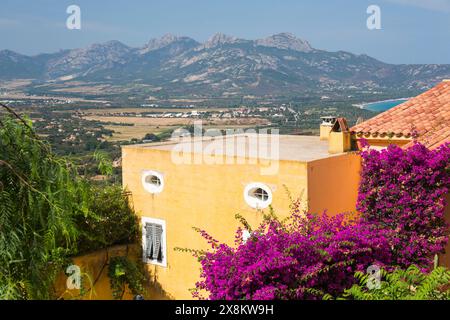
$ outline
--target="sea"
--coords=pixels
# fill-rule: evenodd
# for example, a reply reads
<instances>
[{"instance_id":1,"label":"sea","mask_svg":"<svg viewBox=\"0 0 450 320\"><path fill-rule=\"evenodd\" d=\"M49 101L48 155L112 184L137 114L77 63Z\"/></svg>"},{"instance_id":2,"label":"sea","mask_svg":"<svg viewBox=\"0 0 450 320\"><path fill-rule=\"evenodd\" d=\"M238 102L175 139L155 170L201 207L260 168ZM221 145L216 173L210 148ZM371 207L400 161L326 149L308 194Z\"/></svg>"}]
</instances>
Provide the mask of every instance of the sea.
<instances>
[{"instance_id":1,"label":"sea","mask_svg":"<svg viewBox=\"0 0 450 320\"><path fill-rule=\"evenodd\" d=\"M400 104L409 100L408 98L403 98L401 99L394 99L375 102L369 103L364 103L357 105L357 106L361 108L366 109L377 112L382 112L390 109Z\"/></svg>"}]
</instances>

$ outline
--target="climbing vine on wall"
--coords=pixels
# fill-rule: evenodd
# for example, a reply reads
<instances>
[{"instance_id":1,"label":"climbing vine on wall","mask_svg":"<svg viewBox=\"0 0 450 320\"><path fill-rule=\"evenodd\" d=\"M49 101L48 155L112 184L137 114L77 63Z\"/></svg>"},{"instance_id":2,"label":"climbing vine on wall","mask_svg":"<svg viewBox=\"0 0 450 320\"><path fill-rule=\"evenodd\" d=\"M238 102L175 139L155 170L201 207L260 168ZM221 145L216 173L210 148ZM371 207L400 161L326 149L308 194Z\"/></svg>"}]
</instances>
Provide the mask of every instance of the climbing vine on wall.
<instances>
[{"instance_id":1,"label":"climbing vine on wall","mask_svg":"<svg viewBox=\"0 0 450 320\"><path fill-rule=\"evenodd\" d=\"M126 257L121 256L111 258L109 263L108 274L110 281L111 288L115 299L121 299L125 292L127 286L133 295L142 295L144 292L145 275L142 266L132 261Z\"/></svg>"}]
</instances>

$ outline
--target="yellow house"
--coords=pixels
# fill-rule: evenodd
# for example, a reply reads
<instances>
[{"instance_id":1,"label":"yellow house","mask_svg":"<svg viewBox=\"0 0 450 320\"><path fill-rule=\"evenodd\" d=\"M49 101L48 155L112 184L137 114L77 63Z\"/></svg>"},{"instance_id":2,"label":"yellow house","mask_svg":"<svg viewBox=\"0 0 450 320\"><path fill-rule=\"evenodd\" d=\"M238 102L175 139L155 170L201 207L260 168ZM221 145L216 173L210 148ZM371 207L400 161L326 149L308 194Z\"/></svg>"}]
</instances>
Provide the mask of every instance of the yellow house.
<instances>
[{"instance_id":1,"label":"yellow house","mask_svg":"<svg viewBox=\"0 0 450 320\"><path fill-rule=\"evenodd\" d=\"M300 198L304 209L319 213L326 210L331 214L355 211L360 169L360 156L350 149L357 149L361 138L366 138L373 147L383 148L392 143L404 146L410 144L415 137L428 146L434 148L450 139L450 82L443 82L431 90L370 120L349 129L343 118L325 117L321 125L320 136L297 136L257 134L253 132L224 136L191 136L186 132L179 138L163 143L123 146L122 151L123 184L131 193L135 209L141 217L143 256L149 271L162 288L160 298L191 299L189 289L194 287L199 278L200 264L188 254L173 250L177 248L208 249L206 242L192 227L196 227L204 230L221 242L233 243L235 231L239 225L234 216L238 213L245 217L250 224L256 226L271 206L280 217L288 215L291 202L289 194L294 198ZM443 259L450 265L449 254ZM450 209L446 213L450 221Z\"/></svg>"},{"instance_id":2,"label":"yellow house","mask_svg":"<svg viewBox=\"0 0 450 320\"><path fill-rule=\"evenodd\" d=\"M151 274L156 278L167 298L184 299L192 298L188 289L194 287L199 278L199 263L190 254L174 251L175 247L198 249L207 249L206 242L192 227L203 229L220 241L233 244L235 231L240 224L235 218L235 214L240 213L255 227L261 221L264 213L272 206L277 214L282 217L288 215L291 202L289 193L295 198L301 198L304 208L317 213L327 209L330 214L355 210L360 159L357 154L339 152L329 153L328 142L314 136L269 135L249 133L218 137L182 138L178 141L125 146L122 150L123 184L131 192L134 206L142 220L144 256Z\"/></svg>"}]
</instances>

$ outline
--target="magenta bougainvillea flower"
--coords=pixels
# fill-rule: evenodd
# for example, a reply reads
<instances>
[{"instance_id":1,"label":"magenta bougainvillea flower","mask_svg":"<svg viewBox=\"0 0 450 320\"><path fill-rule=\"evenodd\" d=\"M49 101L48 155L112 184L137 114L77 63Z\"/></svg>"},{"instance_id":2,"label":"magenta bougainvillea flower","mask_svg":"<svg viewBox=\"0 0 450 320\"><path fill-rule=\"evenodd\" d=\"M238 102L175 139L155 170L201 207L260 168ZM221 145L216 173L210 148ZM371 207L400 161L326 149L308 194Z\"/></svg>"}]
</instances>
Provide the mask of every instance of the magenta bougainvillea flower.
<instances>
[{"instance_id":1,"label":"magenta bougainvillea flower","mask_svg":"<svg viewBox=\"0 0 450 320\"><path fill-rule=\"evenodd\" d=\"M418 143L406 150L393 145L382 151L366 150L361 153L363 162L357 207L361 216L342 214L332 217L299 212L299 203L295 202L289 219L281 222L274 217L267 218L251 235L247 241L242 241L242 229L237 230L235 247L220 243L203 230L198 230L211 246L210 252L195 253L201 264L201 279L196 285L193 296L199 298L235 300L302 299L320 299L326 294L337 296L355 283L354 272L365 271L369 265L377 265L388 270L415 264L424 269L430 268L435 254L442 252L448 240L448 227L444 219L445 196L449 191L450 180L449 175L450 145L444 145L435 150L430 150Z\"/></svg>"},{"instance_id":2,"label":"magenta bougainvillea flower","mask_svg":"<svg viewBox=\"0 0 450 320\"><path fill-rule=\"evenodd\" d=\"M450 161L450 144L445 144L434 150L430 150L417 142L407 150L391 144L386 150L378 151L368 149L362 152L363 163L357 204L357 208L365 221L377 225L382 229L390 229L395 231L390 239L393 249L394 263L399 266L404 267L414 264L427 268L431 265L435 254L443 252L448 239L448 226L444 219L445 205L445 195L449 193L450 179L449 169Z\"/></svg>"},{"instance_id":3,"label":"magenta bougainvillea flower","mask_svg":"<svg viewBox=\"0 0 450 320\"><path fill-rule=\"evenodd\" d=\"M333 217L299 213L296 205L290 219L282 223L275 219L269 219L252 232L250 237L245 243L239 240L235 247L217 243L208 236L212 249L199 257L202 267L201 280L196 285L194 297L202 298L201 292L206 290L209 295L203 298L232 300L247 299L258 300L281 299L320 299L325 293L338 294L355 283L353 275L356 271L365 271L368 266L374 264L382 266L392 260L388 234L375 228L369 223L351 221L349 216L343 214ZM242 230L238 229L235 239L241 239Z\"/></svg>"}]
</instances>

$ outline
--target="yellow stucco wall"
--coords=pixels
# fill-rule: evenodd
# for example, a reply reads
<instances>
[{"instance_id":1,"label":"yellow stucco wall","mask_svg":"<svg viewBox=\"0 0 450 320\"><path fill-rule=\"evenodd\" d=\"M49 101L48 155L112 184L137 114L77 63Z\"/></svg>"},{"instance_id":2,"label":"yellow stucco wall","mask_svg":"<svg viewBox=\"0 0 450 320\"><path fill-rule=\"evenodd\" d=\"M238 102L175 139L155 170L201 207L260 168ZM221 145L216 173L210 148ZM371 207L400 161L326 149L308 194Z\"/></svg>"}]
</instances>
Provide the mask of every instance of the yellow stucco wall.
<instances>
[{"instance_id":1,"label":"yellow stucco wall","mask_svg":"<svg viewBox=\"0 0 450 320\"><path fill-rule=\"evenodd\" d=\"M450 269L450 241L449 241L446 246L445 250L445 254L441 254L439 258L439 264L444 266ZM449 223L450 225L450 193L448 193L445 198L446 199L447 207L446 205L444 216L448 224Z\"/></svg>"},{"instance_id":2,"label":"yellow stucco wall","mask_svg":"<svg viewBox=\"0 0 450 320\"><path fill-rule=\"evenodd\" d=\"M173 251L175 247L198 249L208 249L207 245L203 238L191 228L195 226L205 230L218 240L232 244L234 240L235 231L240 224L233 216L237 213L243 215L252 226L257 226L262 220L262 212L251 208L246 203L243 195L245 186L252 182L262 182L271 188L273 195L272 205L277 215L283 217L289 214L290 201L286 187L294 198L302 197L304 208L307 209L307 198L316 206L316 201L307 194L310 186L315 192L318 185L325 182L325 174L318 173L326 166L327 159L312 165L308 173L308 163L296 161L280 161L278 173L274 175L262 175L260 169L268 165L263 163L253 164L240 164L236 159L232 165L194 165L174 164L169 151L131 146L125 146L122 151L123 185L131 192L135 209L139 215L165 220L167 231L167 267L148 265L149 271L167 293L169 298L182 299L190 299L191 295L188 289L194 287L195 282L199 280L199 265L195 258L186 253ZM155 170L163 173L165 186L161 194L151 194L145 191L141 183L142 170ZM354 208L353 198L348 202L343 197L333 209ZM337 156L329 159L338 166L340 165ZM321 180L316 184L307 182L310 178ZM353 164L342 168L353 170ZM339 167L334 167L334 171L340 171Z\"/></svg>"},{"instance_id":3,"label":"yellow stucco wall","mask_svg":"<svg viewBox=\"0 0 450 320\"><path fill-rule=\"evenodd\" d=\"M138 252L140 252L136 245L119 245L72 258L72 263L80 268L85 294L81 297L80 290L72 289L68 289L66 283L68 275L62 273L57 277L54 289L58 298L68 300L74 299L89 300L112 300L113 298L108 272L109 258L119 256L125 256L133 260L138 258ZM127 289L123 296L124 301L133 299L133 295Z\"/></svg>"},{"instance_id":4,"label":"yellow stucco wall","mask_svg":"<svg viewBox=\"0 0 450 320\"><path fill-rule=\"evenodd\" d=\"M306 192L306 163L282 161L277 175L262 176L260 171L261 165L245 164L221 165L180 165L172 162L170 152L160 150L126 147L123 151L123 186L131 191L134 206L139 215L165 220L167 229L167 268L149 265L149 269L164 289L172 298L181 299L192 298L187 288L192 288L199 277L199 263L188 254L174 251L175 247L186 247L196 249L207 249L206 241L191 228L198 227L207 231L218 240L230 243L234 242L234 232L240 224L233 216L237 213L242 214L251 225L257 226L262 218L262 212L251 208L245 202L243 196L244 187L250 182L261 182L267 184L272 190L274 199L272 204L277 214L285 217L289 212L290 199L283 186L284 184L294 196ZM145 191L141 184L141 174L144 169L158 170L164 174L165 187L161 194L151 194Z\"/></svg>"},{"instance_id":5,"label":"yellow stucco wall","mask_svg":"<svg viewBox=\"0 0 450 320\"><path fill-rule=\"evenodd\" d=\"M308 163L308 197L309 211L317 213L321 213L326 209L329 214L333 214L345 212L356 212L357 193L360 178L359 177L361 166L361 157L355 153L348 153L344 155L312 161Z\"/></svg>"}]
</instances>

